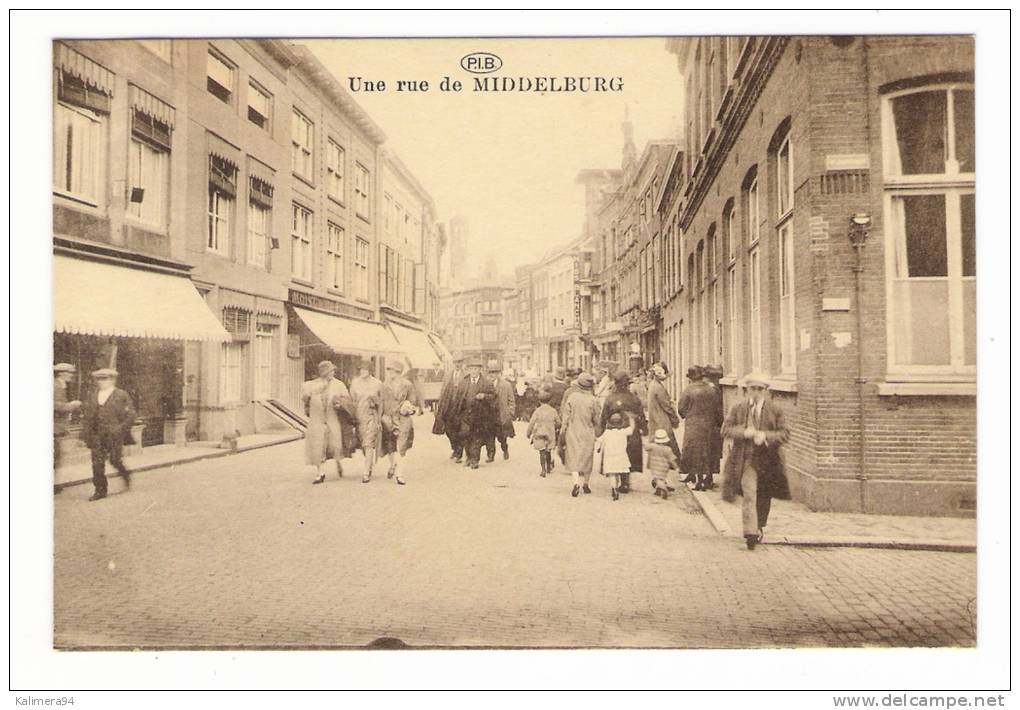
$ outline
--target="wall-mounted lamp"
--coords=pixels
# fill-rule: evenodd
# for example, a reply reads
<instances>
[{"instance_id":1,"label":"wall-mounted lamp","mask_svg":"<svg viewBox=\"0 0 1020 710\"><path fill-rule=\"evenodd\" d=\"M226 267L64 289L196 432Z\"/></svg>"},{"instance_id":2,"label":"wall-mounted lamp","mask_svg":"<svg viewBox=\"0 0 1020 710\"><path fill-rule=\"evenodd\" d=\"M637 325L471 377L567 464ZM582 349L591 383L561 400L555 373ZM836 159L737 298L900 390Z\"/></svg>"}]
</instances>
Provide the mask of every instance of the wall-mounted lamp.
<instances>
[{"instance_id":1,"label":"wall-mounted lamp","mask_svg":"<svg viewBox=\"0 0 1020 710\"><path fill-rule=\"evenodd\" d=\"M863 213L856 213L850 217L849 230L848 235L852 245L856 247L863 246L868 236L868 232L871 222L871 218L869 214Z\"/></svg>"}]
</instances>

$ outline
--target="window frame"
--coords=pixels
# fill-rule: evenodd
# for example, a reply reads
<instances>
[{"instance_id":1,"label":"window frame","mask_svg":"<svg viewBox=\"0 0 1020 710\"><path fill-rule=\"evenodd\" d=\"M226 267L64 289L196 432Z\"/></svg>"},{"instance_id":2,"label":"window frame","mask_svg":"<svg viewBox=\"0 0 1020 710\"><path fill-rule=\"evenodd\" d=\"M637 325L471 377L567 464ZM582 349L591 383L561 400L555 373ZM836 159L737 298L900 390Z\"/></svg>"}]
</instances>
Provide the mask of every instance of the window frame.
<instances>
[{"instance_id":1,"label":"window frame","mask_svg":"<svg viewBox=\"0 0 1020 710\"><path fill-rule=\"evenodd\" d=\"M762 352L761 291L761 272L760 247L757 243L748 251L748 305L751 355L751 370L760 371L762 367Z\"/></svg>"},{"instance_id":2,"label":"window frame","mask_svg":"<svg viewBox=\"0 0 1020 710\"><path fill-rule=\"evenodd\" d=\"M248 203L247 224L247 243L246 264L261 269L268 270L268 244L271 234L271 210L249 199ZM257 230L261 219L262 231Z\"/></svg>"},{"instance_id":3,"label":"window frame","mask_svg":"<svg viewBox=\"0 0 1020 710\"><path fill-rule=\"evenodd\" d=\"M355 161L355 170L354 193L355 211L356 215L366 221L370 221L370 210L371 206L370 197L370 170L359 161Z\"/></svg>"},{"instance_id":4,"label":"window frame","mask_svg":"<svg viewBox=\"0 0 1020 710\"><path fill-rule=\"evenodd\" d=\"M169 220L169 194L171 167L171 156L169 151L157 146L132 132L128 142L128 190L138 187L144 190L142 203L128 202L125 214L129 219L143 225L165 230ZM147 153L158 157L159 166L158 193L159 203L155 217L146 213L145 205L153 191L145 176L144 161ZM139 153L136 167L135 146ZM138 173L133 172L137 169Z\"/></svg>"},{"instance_id":5,"label":"window frame","mask_svg":"<svg viewBox=\"0 0 1020 710\"><path fill-rule=\"evenodd\" d=\"M340 142L331 137L327 137L327 163L326 188L327 196L342 206L346 204L346 149ZM334 182L339 184L338 194L333 193Z\"/></svg>"},{"instance_id":6,"label":"window frame","mask_svg":"<svg viewBox=\"0 0 1020 710\"><path fill-rule=\"evenodd\" d=\"M313 251L314 239L314 212L296 202L292 202L291 239L291 254L290 275L292 279L309 283L313 281L314 265ZM295 268L297 263L295 253L296 247L300 247L301 258L300 263L301 271L296 273ZM304 224L307 233L302 233L298 228Z\"/></svg>"},{"instance_id":7,"label":"window frame","mask_svg":"<svg viewBox=\"0 0 1020 710\"><path fill-rule=\"evenodd\" d=\"M98 209L104 208L106 203L105 181L109 152L108 123L104 114L59 100L54 102L55 109L66 111L90 122L90 130L95 132L92 141L91 158L81 160L81 165L92 166L91 179L94 184L94 194L79 193L68 187L57 185L57 171L54 169L52 190L54 194L72 201ZM58 129L58 119L54 115L53 156L54 168L59 155L65 156L64 164L61 173L66 175L68 157L74 163L74 143L72 138L72 154L68 156L66 148L57 151ZM66 140L66 131L64 131L61 140Z\"/></svg>"},{"instance_id":8,"label":"window frame","mask_svg":"<svg viewBox=\"0 0 1020 710\"><path fill-rule=\"evenodd\" d=\"M370 297L369 270L370 264L370 242L360 236L355 236L355 248L353 256L354 274L354 285L353 283L354 296L359 300L367 302Z\"/></svg>"},{"instance_id":9,"label":"window frame","mask_svg":"<svg viewBox=\"0 0 1020 710\"><path fill-rule=\"evenodd\" d=\"M212 95L225 104L232 106L236 100L237 88L237 65L232 62L222 53L209 44L207 51L206 74L206 92ZM215 78L210 70L210 61L216 61L229 71L229 78L230 86L225 86ZM216 92L209 86L209 81L223 89L226 93L225 97Z\"/></svg>"},{"instance_id":10,"label":"window frame","mask_svg":"<svg viewBox=\"0 0 1020 710\"><path fill-rule=\"evenodd\" d=\"M231 250L233 214L235 199L231 196L209 184L207 188L208 195L207 210L207 232L205 246L205 251L227 258L231 256ZM226 214L221 214L219 208L221 204L225 206L222 211ZM223 224L221 228L217 225ZM214 225L218 226L214 229Z\"/></svg>"},{"instance_id":11,"label":"window frame","mask_svg":"<svg viewBox=\"0 0 1020 710\"><path fill-rule=\"evenodd\" d=\"M327 220L326 261L327 259L326 280L328 289L342 294L346 292L346 266L344 261L346 252L346 231L342 226L331 220ZM339 284L337 277L337 269L339 269Z\"/></svg>"},{"instance_id":12,"label":"window frame","mask_svg":"<svg viewBox=\"0 0 1020 710\"><path fill-rule=\"evenodd\" d=\"M292 109L291 145L291 171L297 177L310 184L314 184L314 169L315 123L298 108L295 105ZM308 140L307 145L299 140L299 126L304 139ZM303 172L306 167L308 172Z\"/></svg>"},{"instance_id":13,"label":"window frame","mask_svg":"<svg viewBox=\"0 0 1020 710\"><path fill-rule=\"evenodd\" d=\"M272 135L273 95L254 79L249 76L248 85L249 89L247 99L247 120L254 125ZM267 114L263 116L257 109L253 107L251 99L253 92L265 98ZM261 125L252 119L251 115L253 111L258 115L264 117L264 125Z\"/></svg>"}]
</instances>

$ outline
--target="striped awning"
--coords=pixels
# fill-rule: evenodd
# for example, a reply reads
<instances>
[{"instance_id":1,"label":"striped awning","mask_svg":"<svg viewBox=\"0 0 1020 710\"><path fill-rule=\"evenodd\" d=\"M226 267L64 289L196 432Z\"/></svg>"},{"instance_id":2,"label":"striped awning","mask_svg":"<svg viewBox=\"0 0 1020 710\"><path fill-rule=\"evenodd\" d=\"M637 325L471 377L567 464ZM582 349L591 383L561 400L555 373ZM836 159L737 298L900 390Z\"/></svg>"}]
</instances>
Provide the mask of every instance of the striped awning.
<instances>
[{"instance_id":1,"label":"striped awning","mask_svg":"<svg viewBox=\"0 0 1020 710\"><path fill-rule=\"evenodd\" d=\"M373 356L398 356L402 354L402 349L389 330L380 323L358 320L293 306L294 312L313 335L337 353Z\"/></svg>"},{"instance_id":2,"label":"striped awning","mask_svg":"<svg viewBox=\"0 0 1020 710\"><path fill-rule=\"evenodd\" d=\"M428 335L423 331L402 326L394 323L389 323L411 367L417 369L429 369L443 367L442 359L430 341Z\"/></svg>"},{"instance_id":3,"label":"striped awning","mask_svg":"<svg viewBox=\"0 0 1020 710\"><path fill-rule=\"evenodd\" d=\"M240 157L241 153L239 149L216 135L207 131L206 133L209 153L227 162L237 170L240 166Z\"/></svg>"},{"instance_id":4,"label":"striped awning","mask_svg":"<svg viewBox=\"0 0 1020 710\"><path fill-rule=\"evenodd\" d=\"M130 84L129 89L129 95L131 107L174 129L175 111L174 107L137 86Z\"/></svg>"},{"instance_id":5,"label":"striped awning","mask_svg":"<svg viewBox=\"0 0 1020 710\"><path fill-rule=\"evenodd\" d=\"M114 75L111 71L65 44L58 42L55 43L56 63L60 69L107 94L112 96L114 88Z\"/></svg>"},{"instance_id":6,"label":"striped awning","mask_svg":"<svg viewBox=\"0 0 1020 710\"><path fill-rule=\"evenodd\" d=\"M210 309L189 278L166 273L150 271L57 255L53 267L53 312L55 332L85 335L224 342L230 340L230 336Z\"/></svg>"}]
</instances>

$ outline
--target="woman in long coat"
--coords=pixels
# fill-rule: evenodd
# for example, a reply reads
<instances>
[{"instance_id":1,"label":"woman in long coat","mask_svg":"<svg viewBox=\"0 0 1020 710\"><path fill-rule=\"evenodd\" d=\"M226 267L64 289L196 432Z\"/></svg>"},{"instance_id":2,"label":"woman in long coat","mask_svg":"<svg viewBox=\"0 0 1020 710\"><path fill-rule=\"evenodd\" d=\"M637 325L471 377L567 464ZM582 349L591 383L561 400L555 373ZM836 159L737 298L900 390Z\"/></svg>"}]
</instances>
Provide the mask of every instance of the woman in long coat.
<instances>
[{"instance_id":1,"label":"woman in long coat","mask_svg":"<svg viewBox=\"0 0 1020 710\"><path fill-rule=\"evenodd\" d=\"M715 449L713 436L718 433L722 423L718 408L718 402L713 388L704 381L701 368L695 366L688 369L687 375L691 383L681 394L678 406L679 414L685 421L680 469L686 476L685 481L695 480L695 490L704 490L712 469L711 458Z\"/></svg>"},{"instance_id":2,"label":"woman in long coat","mask_svg":"<svg viewBox=\"0 0 1020 710\"><path fill-rule=\"evenodd\" d=\"M303 398L305 413L308 418L308 424L305 434L305 464L317 467L317 475L313 483L323 483L326 477L321 465L331 459L336 461L338 474L342 477L341 459L350 457L355 447L355 441L353 424L355 419L353 402L346 386L334 377L335 367L332 362L324 361L318 364L319 377L303 384Z\"/></svg>"},{"instance_id":3,"label":"woman in long coat","mask_svg":"<svg viewBox=\"0 0 1020 710\"><path fill-rule=\"evenodd\" d=\"M573 481L571 496L577 497L582 488L585 494L592 492L589 486L592 469L595 438L595 431L599 418L597 402L593 394L594 378L587 373L582 373L575 382L576 390L569 395L563 406L563 422L565 442L565 468L572 473ZM583 488L579 483L583 475Z\"/></svg>"},{"instance_id":4,"label":"woman in long coat","mask_svg":"<svg viewBox=\"0 0 1020 710\"><path fill-rule=\"evenodd\" d=\"M618 490L622 494L630 491L630 473L643 472L643 454L642 437L647 435L647 423L643 405L633 393L629 391L630 375L624 371L618 371L614 377L614 388L607 396L601 411L597 433L600 437L605 430L609 419L614 413L621 413L624 417L632 420L634 425L632 433L628 436L627 451L630 462L630 472L621 475L621 484Z\"/></svg>"}]
</instances>

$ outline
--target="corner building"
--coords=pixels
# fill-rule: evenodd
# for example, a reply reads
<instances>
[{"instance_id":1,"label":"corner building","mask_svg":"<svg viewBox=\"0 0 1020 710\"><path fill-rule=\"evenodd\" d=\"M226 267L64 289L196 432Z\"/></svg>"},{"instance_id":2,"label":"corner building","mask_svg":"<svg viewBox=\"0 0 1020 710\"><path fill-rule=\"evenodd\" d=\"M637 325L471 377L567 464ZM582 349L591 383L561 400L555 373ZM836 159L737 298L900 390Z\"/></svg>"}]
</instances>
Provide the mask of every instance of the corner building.
<instances>
[{"instance_id":1,"label":"corner building","mask_svg":"<svg viewBox=\"0 0 1020 710\"><path fill-rule=\"evenodd\" d=\"M666 224L680 230L679 246L665 283L675 286L665 308L667 331L683 332L681 360L688 364L723 364L727 407L740 396L736 383L750 369L771 374L773 395L786 410L793 435L784 450L794 495L814 509L908 514L973 515L976 506L974 44L970 37L685 37L668 41L687 86L686 142L675 190L657 206Z\"/></svg>"}]
</instances>

